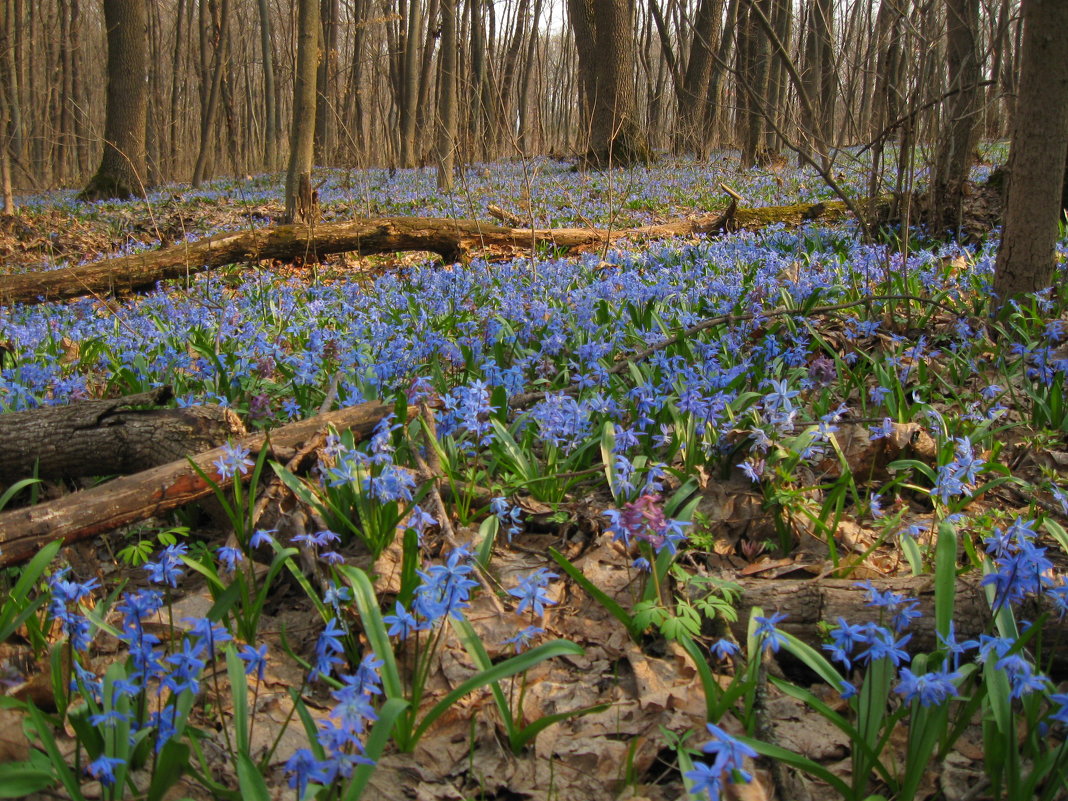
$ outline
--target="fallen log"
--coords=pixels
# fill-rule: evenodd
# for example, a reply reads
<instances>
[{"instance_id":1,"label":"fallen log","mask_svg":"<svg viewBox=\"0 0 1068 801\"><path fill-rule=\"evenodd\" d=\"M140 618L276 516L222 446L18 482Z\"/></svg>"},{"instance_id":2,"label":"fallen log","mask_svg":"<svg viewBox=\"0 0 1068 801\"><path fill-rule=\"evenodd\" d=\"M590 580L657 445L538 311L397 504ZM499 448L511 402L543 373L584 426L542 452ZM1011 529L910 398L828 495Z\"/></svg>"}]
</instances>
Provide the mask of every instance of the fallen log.
<instances>
[{"instance_id":1,"label":"fallen log","mask_svg":"<svg viewBox=\"0 0 1068 801\"><path fill-rule=\"evenodd\" d=\"M743 589L736 603L739 619L731 625L732 633L739 642L745 642L752 607L760 607L765 615L780 611L788 616L777 627L818 649L823 642L819 623L835 624L840 616L852 625L879 620L879 610L865 606L864 593L855 580L734 579ZM920 601L917 610L923 614L911 623L907 630L912 636L906 646L909 653L931 652L939 647L935 631L934 608L934 579L930 576L873 579L872 584L881 592L892 591ZM993 633L991 610L979 574L968 574L957 579L954 609L955 634L958 641L976 639L980 634ZM1068 630L1050 603L1039 610L1031 609L1026 616L1034 621L1039 611L1050 611L1042 628L1042 654L1061 669L1068 668Z\"/></svg>"},{"instance_id":2,"label":"fallen log","mask_svg":"<svg viewBox=\"0 0 1068 801\"><path fill-rule=\"evenodd\" d=\"M156 408L172 398L172 388L165 386L143 393L113 399L81 401L65 405L0 414L0 452L6 456L0 463L0 483L7 484L32 476L50 480L135 473L218 446L229 438L241 437L247 433L239 418L232 411L216 406L196 406L185 408Z\"/></svg>"},{"instance_id":3,"label":"fallen log","mask_svg":"<svg viewBox=\"0 0 1068 801\"><path fill-rule=\"evenodd\" d=\"M70 543L112 530L120 526L158 515L211 495L214 490L191 466L187 459L181 459L129 476L121 477L93 488L73 493L51 502L0 513L0 567L21 563L47 543L57 539ZM393 410L392 405L370 402L323 414L277 428L267 434L260 433L244 437L234 443L250 450L254 459L264 446L279 451L294 449L329 424L340 430L351 429L358 439L369 435L376 424ZM221 487L228 488L232 482L220 476L214 462L225 454L220 446L192 457L193 462Z\"/></svg>"},{"instance_id":4,"label":"fallen log","mask_svg":"<svg viewBox=\"0 0 1068 801\"><path fill-rule=\"evenodd\" d=\"M254 230L218 234L193 242L51 271L0 276L0 305L29 304L102 294L153 289L159 281L186 277L201 271L237 263L269 259L292 260L298 258L312 259L348 251L366 255L407 251L429 251L453 262L476 250L488 248L529 249L540 244L571 250L603 244L625 238L655 239L698 234L714 234L742 228L756 228L776 222L797 224L814 219L837 220L847 213L841 201L754 209L737 209L733 202L726 211L662 224L615 230L584 228L537 229L508 227L467 219L403 217L368 219L313 225L283 225Z\"/></svg>"}]
</instances>

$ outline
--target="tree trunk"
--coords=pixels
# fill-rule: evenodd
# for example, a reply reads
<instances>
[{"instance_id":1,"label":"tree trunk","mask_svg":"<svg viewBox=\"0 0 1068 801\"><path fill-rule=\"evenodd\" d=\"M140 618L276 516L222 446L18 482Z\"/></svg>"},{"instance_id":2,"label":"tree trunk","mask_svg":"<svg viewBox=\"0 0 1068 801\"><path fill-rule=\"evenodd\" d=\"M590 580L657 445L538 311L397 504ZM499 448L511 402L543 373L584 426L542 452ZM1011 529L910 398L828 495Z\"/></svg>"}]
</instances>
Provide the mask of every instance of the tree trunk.
<instances>
[{"instance_id":1,"label":"tree trunk","mask_svg":"<svg viewBox=\"0 0 1068 801\"><path fill-rule=\"evenodd\" d=\"M647 138L637 119L634 80L635 37L634 10L631 0L568 0L568 8L578 50L580 82L584 97L584 105L589 111L589 141L583 160L586 165L596 167L617 166L649 162L651 155Z\"/></svg>"},{"instance_id":2,"label":"tree trunk","mask_svg":"<svg viewBox=\"0 0 1068 801\"><path fill-rule=\"evenodd\" d=\"M221 0L221 7L216 1L201 6L202 16L202 61L207 62L206 44L208 40L214 40L210 68L203 74L204 87L202 94L200 145L192 179L193 186L198 186L208 177L215 150L214 134L227 53L228 34L229 0Z\"/></svg>"},{"instance_id":3,"label":"tree trunk","mask_svg":"<svg viewBox=\"0 0 1068 801\"><path fill-rule=\"evenodd\" d=\"M277 162L278 144L281 128L276 99L274 57L272 39L271 19L267 0L258 0L258 6L260 22L260 45L263 68L265 113L264 120L264 143L263 166L268 170L272 170Z\"/></svg>"},{"instance_id":4,"label":"tree trunk","mask_svg":"<svg viewBox=\"0 0 1068 801\"><path fill-rule=\"evenodd\" d=\"M213 494L215 489L195 471L186 457L137 474L124 477L41 504L0 514L0 568L24 561L47 543L59 539L66 543L82 540L149 517L157 516ZM393 411L392 405L373 402L338 410L273 429L269 436L259 432L234 443L251 451L254 459L261 449L268 446L276 452L295 449L330 424L338 430L352 430L358 438L367 437L383 417ZM214 463L224 455L222 447L197 454L192 461L224 491L232 485L232 479L220 476ZM413 405L410 414L418 412Z\"/></svg>"},{"instance_id":5,"label":"tree trunk","mask_svg":"<svg viewBox=\"0 0 1068 801\"><path fill-rule=\"evenodd\" d=\"M339 18L339 9L338 0L321 0L320 10L322 43L320 60L318 65L316 86L317 94L315 141L314 150L316 158L321 165L329 164L334 157L336 146L334 111L332 100L334 94L337 69L337 45Z\"/></svg>"},{"instance_id":6,"label":"tree trunk","mask_svg":"<svg viewBox=\"0 0 1068 801\"><path fill-rule=\"evenodd\" d=\"M66 406L52 406L0 415L0 447L7 457L0 462L0 483L9 485L21 479L33 476L51 480L134 473L218 446L229 438L241 437L247 433L239 418L229 410L215 406L194 406L186 408L134 408L164 404L173 394L168 386L145 393L109 400L80 401Z\"/></svg>"},{"instance_id":7,"label":"tree trunk","mask_svg":"<svg viewBox=\"0 0 1068 801\"><path fill-rule=\"evenodd\" d=\"M997 256L994 289L998 300L1002 305L1015 296L1050 287L1066 176L1065 162L1068 151L1068 39L1068 4L1060 0L1023 0L1021 7L1024 29L1019 92L1014 116L1015 126L1008 165L1008 190L1001 242Z\"/></svg>"},{"instance_id":8,"label":"tree trunk","mask_svg":"<svg viewBox=\"0 0 1068 801\"><path fill-rule=\"evenodd\" d=\"M979 84L981 79L978 46L979 0L946 0L947 31L948 89L953 93L947 100L934 168L931 189L930 224L935 232L955 232L959 229L963 206L964 188L973 163L979 130L982 92Z\"/></svg>"},{"instance_id":9,"label":"tree trunk","mask_svg":"<svg viewBox=\"0 0 1068 801\"><path fill-rule=\"evenodd\" d=\"M439 63L439 91L437 137L437 187L444 191L451 191L453 187L456 158L457 126L457 63L456 0L441 0L440 8L441 28L441 53Z\"/></svg>"},{"instance_id":10,"label":"tree trunk","mask_svg":"<svg viewBox=\"0 0 1068 801\"><path fill-rule=\"evenodd\" d=\"M316 100L316 79L318 59L319 27L319 0L298 0L297 62L294 85L290 154L286 185L286 206L284 220L288 223L299 221L311 223L315 215L311 176L313 167Z\"/></svg>"},{"instance_id":11,"label":"tree trunk","mask_svg":"<svg viewBox=\"0 0 1068 801\"><path fill-rule=\"evenodd\" d=\"M400 127L400 166L405 167L413 167L416 163L416 132L419 92L419 45L421 40L422 0L409 0L406 19L401 22L405 25L402 54L400 59L399 94L398 99Z\"/></svg>"},{"instance_id":12,"label":"tree trunk","mask_svg":"<svg viewBox=\"0 0 1068 801\"><path fill-rule=\"evenodd\" d=\"M146 37L147 17L145 0L104 0L104 14L108 45L106 118L103 155L98 170L79 196L83 201L110 198L125 198L145 195L146 168L145 141L147 117L147 80Z\"/></svg>"}]
</instances>

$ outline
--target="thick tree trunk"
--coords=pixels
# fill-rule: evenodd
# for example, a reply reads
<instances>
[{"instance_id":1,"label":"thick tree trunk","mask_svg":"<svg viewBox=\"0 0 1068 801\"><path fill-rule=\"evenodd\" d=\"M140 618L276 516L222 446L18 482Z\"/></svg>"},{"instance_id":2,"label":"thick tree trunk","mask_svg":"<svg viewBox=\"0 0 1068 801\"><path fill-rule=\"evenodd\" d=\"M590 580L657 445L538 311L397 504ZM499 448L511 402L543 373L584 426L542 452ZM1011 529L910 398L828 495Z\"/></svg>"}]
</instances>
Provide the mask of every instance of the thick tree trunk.
<instances>
[{"instance_id":1,"label":"thick tree trunk","mask_svg":"<svg viewBox=\"0 0 1068 801\"><path fill-rule=\"evenodd\" d=\"M59 539L68 543L88 538L149 517L157 516L213 494L214 490L191 466L188 459L183 458L134 475L122 477L86 490L79 491L53 501L0 514L0 568L24 561L47 543ZM263 447L270 447L279 459L286 451L296 448L329 425L340 431L350 429L360 438L369 435L377 423L394 409L391 405L373 402L331 412L275 429L269 435L260 433L237 440L235 444L250 450L254 458ZM221 447L193 456L193 462L224 491L231 486L232 479L221 477L214 463L225 454ZM418 411L412 406L411 415Z\"/></svg>"},{"instance_id":2,"label":"thick tree trunk","mask_svg":"<svg viewBox=\"0 0 1068 801\"><path fill-rule=\"evenodd\" d=\"M134 473L218 446L228 439L247 435L244 427L233 412L218 406L197 406L185 408L150 408L166 402L171 396L171 388L165 387L141 394L109 400L82 401L66 405L0 414L0 451L6 455L0 462L0 483L9 484L31 476L52 480L92 476Z\"/></svg>"},{"instance_id":3,"label":"thick tree trunk","mask_svg":"<svg viewBox=\"0 0 1068 801\"><path fill-rule=\"evenodd\" d=\"M1065 155L1068 151L1068 29L1068 4L1060 0L1022 0L1024 34L1019 93L1014 117L1015 127L1008 165L1009 181L1002 236L997 258L994 291L1002 305L1014 296L1050 287L1066 176Z\"/></svg>"},{"instance_id":4,"label":"thick tree trunk","mask_svg":"<svg viewBox=\"0 0 1068 801\"><path fill-rule=\"evenodd\" d=\"M124 256L85 265L42 272L0 276L0 305L29 304L124 291L151 290L160 281L188 277L193 273L230 264L267 259L312 258L352 251L363 255L404 251L436 252L452 262L478 250L528 250L539 243L565 249L580 249L628 238L656 239L699 234L710 235L738 229L756 229L774 223L796 225L815 220L830 221L848 216L843 202L830 201L753 209L742 208L669 223L608 231L589 228L536 229L503 227L478 221L443 218L384 218L309 226L293 225L214 235L198 242Z\"/></svg>"},{"instance_id":5,"label":"thick tree trunk","mask_svg":"<svg viewBox=\"0 0 1068 801\"><path fill-rule=\"evenodd\" d=\"M650 161L651 156L647 136L642 130L637 119L634 80L635 39L634 10L630 0L569 0L568 7L578 49L580 86L584 95L584 106L589 109L589 140L582 162L591 167L619 166Z\"/></svg>"},{"instance_id":6,"label":"thick tree trunk","mask_svg":"<svg viewBox=\"0 0 1068 801\"><path fill-rule=\"evenodd\" d=\"M103 156L97 172L78 196L82 199L126 198L133 195L144 196L147 177L145 147L148 96L146 42L147 17L145 0L104 0L104 13L108 44L106 117Z\"/></svg>"},{"instance_id":7,"label":"thick tree trunk","mask_svg":"<svg viewBox=\"0 0 1068 801\"><path fill-rule=\"evenodd\" d=\"M316 82L318 58L319 26L319 0L299 0L297 63L294 86L290 155L285 191L286 197L285 222L290 223L300 220L309 224L314 219L314 202L311 180L313 166L316 101Z\"/></svg>"}]
</instances>

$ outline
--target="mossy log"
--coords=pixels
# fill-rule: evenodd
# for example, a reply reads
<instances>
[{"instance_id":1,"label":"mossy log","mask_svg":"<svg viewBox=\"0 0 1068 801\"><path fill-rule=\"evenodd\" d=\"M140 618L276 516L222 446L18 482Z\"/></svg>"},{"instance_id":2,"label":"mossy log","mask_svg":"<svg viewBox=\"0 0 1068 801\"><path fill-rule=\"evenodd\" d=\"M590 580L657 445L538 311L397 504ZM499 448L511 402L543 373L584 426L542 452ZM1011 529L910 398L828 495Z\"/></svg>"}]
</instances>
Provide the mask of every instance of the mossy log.
<instances>
[{"instance_id":1,"label":"mossy log","mask_svg":"<svg viewBox=\"0 0 1068 801\"><path fill-rule=\"evenodd\" d=\"M0 567L22 563L49 542L59 539L66 543L82 540L146 518L153 517L213 494L213 486L193 468L187 457L133 475L121 477L89 489L78 491L49 502L0 513ZM268 434L259 433L237 440L236 444L248 449L254 459L264 447L271 448L275 456L296 448L329 424L339 430L352 430L358 440L369 435L377 423L393 410L393 406L377 402L368 402L281 426ZM222 490L228 491L233 479L220 475L215 463L225 455L221 446L192 456L191 461Z\"/></svg>"},{"instance_id":2,"label":"mossy log","mask_svg":"<svg viewBox=\"0 0 1068 801\"><path fill-rule=\"evenodd\" d=\"M426 251L439 254L448 261L460 260L475 252L497 249L512 253L543 245L570 251L599 246L621 239L659 239L700 234L713 235L740 229L753 229L774 223L798 224L813 220L838 220L847 214L843 203L829 202L751 209L731 207L722 212L660 224L616 230L585 228L532 229L501 226L476 220L409 217L369 219L314 225L281 225L256 230L217 234L198 241L57 270L0 276L0 305L28 304L129 291L149 290L162 280L186 278L197 272L232 264L264 260L314 259L347 251L367 255L408 251Z\"/></svg>"}]
</instances>

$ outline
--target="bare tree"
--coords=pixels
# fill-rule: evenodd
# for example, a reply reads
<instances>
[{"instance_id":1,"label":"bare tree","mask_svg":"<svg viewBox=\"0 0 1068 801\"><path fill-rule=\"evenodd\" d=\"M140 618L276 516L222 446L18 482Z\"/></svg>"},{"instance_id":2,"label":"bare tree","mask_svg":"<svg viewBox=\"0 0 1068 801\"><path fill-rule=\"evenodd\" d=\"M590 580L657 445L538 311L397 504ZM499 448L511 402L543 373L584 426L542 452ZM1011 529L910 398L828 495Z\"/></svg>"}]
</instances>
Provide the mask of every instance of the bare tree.
<instances>
[{"instance_id":1,"label":"bare tree","mask_svg":"<svg viewBox=\"0 0 1068 801\"><path fill-rule=\"evenodd\" d=\"M453 188L457 134L457 123L456 98L457 90L456 57L457 35L456 4L455 0L441 0L440 6L441 32L441 56L439 64L439 87L437 149L437 186L444 191L449 191Z\"/></svg>"},{"instance_id":2,"label":"bare tree","mask_svg":"<svg viewBox=\"0 0 1068 801\"><path fill-rule=\"evenodd\" d=\"M96 173L79 195L80 199L124 198L144 195L144 183L146 179L145 140L147 118L146 7L145 0L104 0L103 4L108 46L107 73L107 105L103 155Z\"/></svg>"},{"instance_id":3,"label":"bare tree","mask_svg":"<svg viewBox=\"0 0 1068 801\"><path fill-rule=\"evenodd\" d=\"M994 291L1000 301L1048 287L1051 283L1065 175L1065 159L1068 152L1068 30L1068 4L1060 0L1022 0L1021 11L1024 26L1021 68L1013 137L1009 160L1009 183L1002 235L996 265Z\"/></svg>"},{"instance_id":4,"label":"bare tree","mask_svg":"<svg viewBox=\"0 0 1068 801\"><path fill-rule=\"evenodd\" d=\"M293 114L291 130L289 167L287 173L285 222L294 222L300 220L311 222L314 216L314 204L311 177L313 167L316 102L316 79L320 35L319 0L298 0L297 59L293 98Z\"/></svg>"},{"instance_id":5,"label":"bare tree","mask_svg":"<svg viewBox=\"0 0 1068 801\"><path fill-rule=\"evenodd\" d=\"M632 0L568 0L568 9L578 51L580 86L589 122L589 141L583 159L590 166L605 166L649 161L651 154L646 136L638 123L634 83L634 8Z\"/></svg>"}]
</instances>

